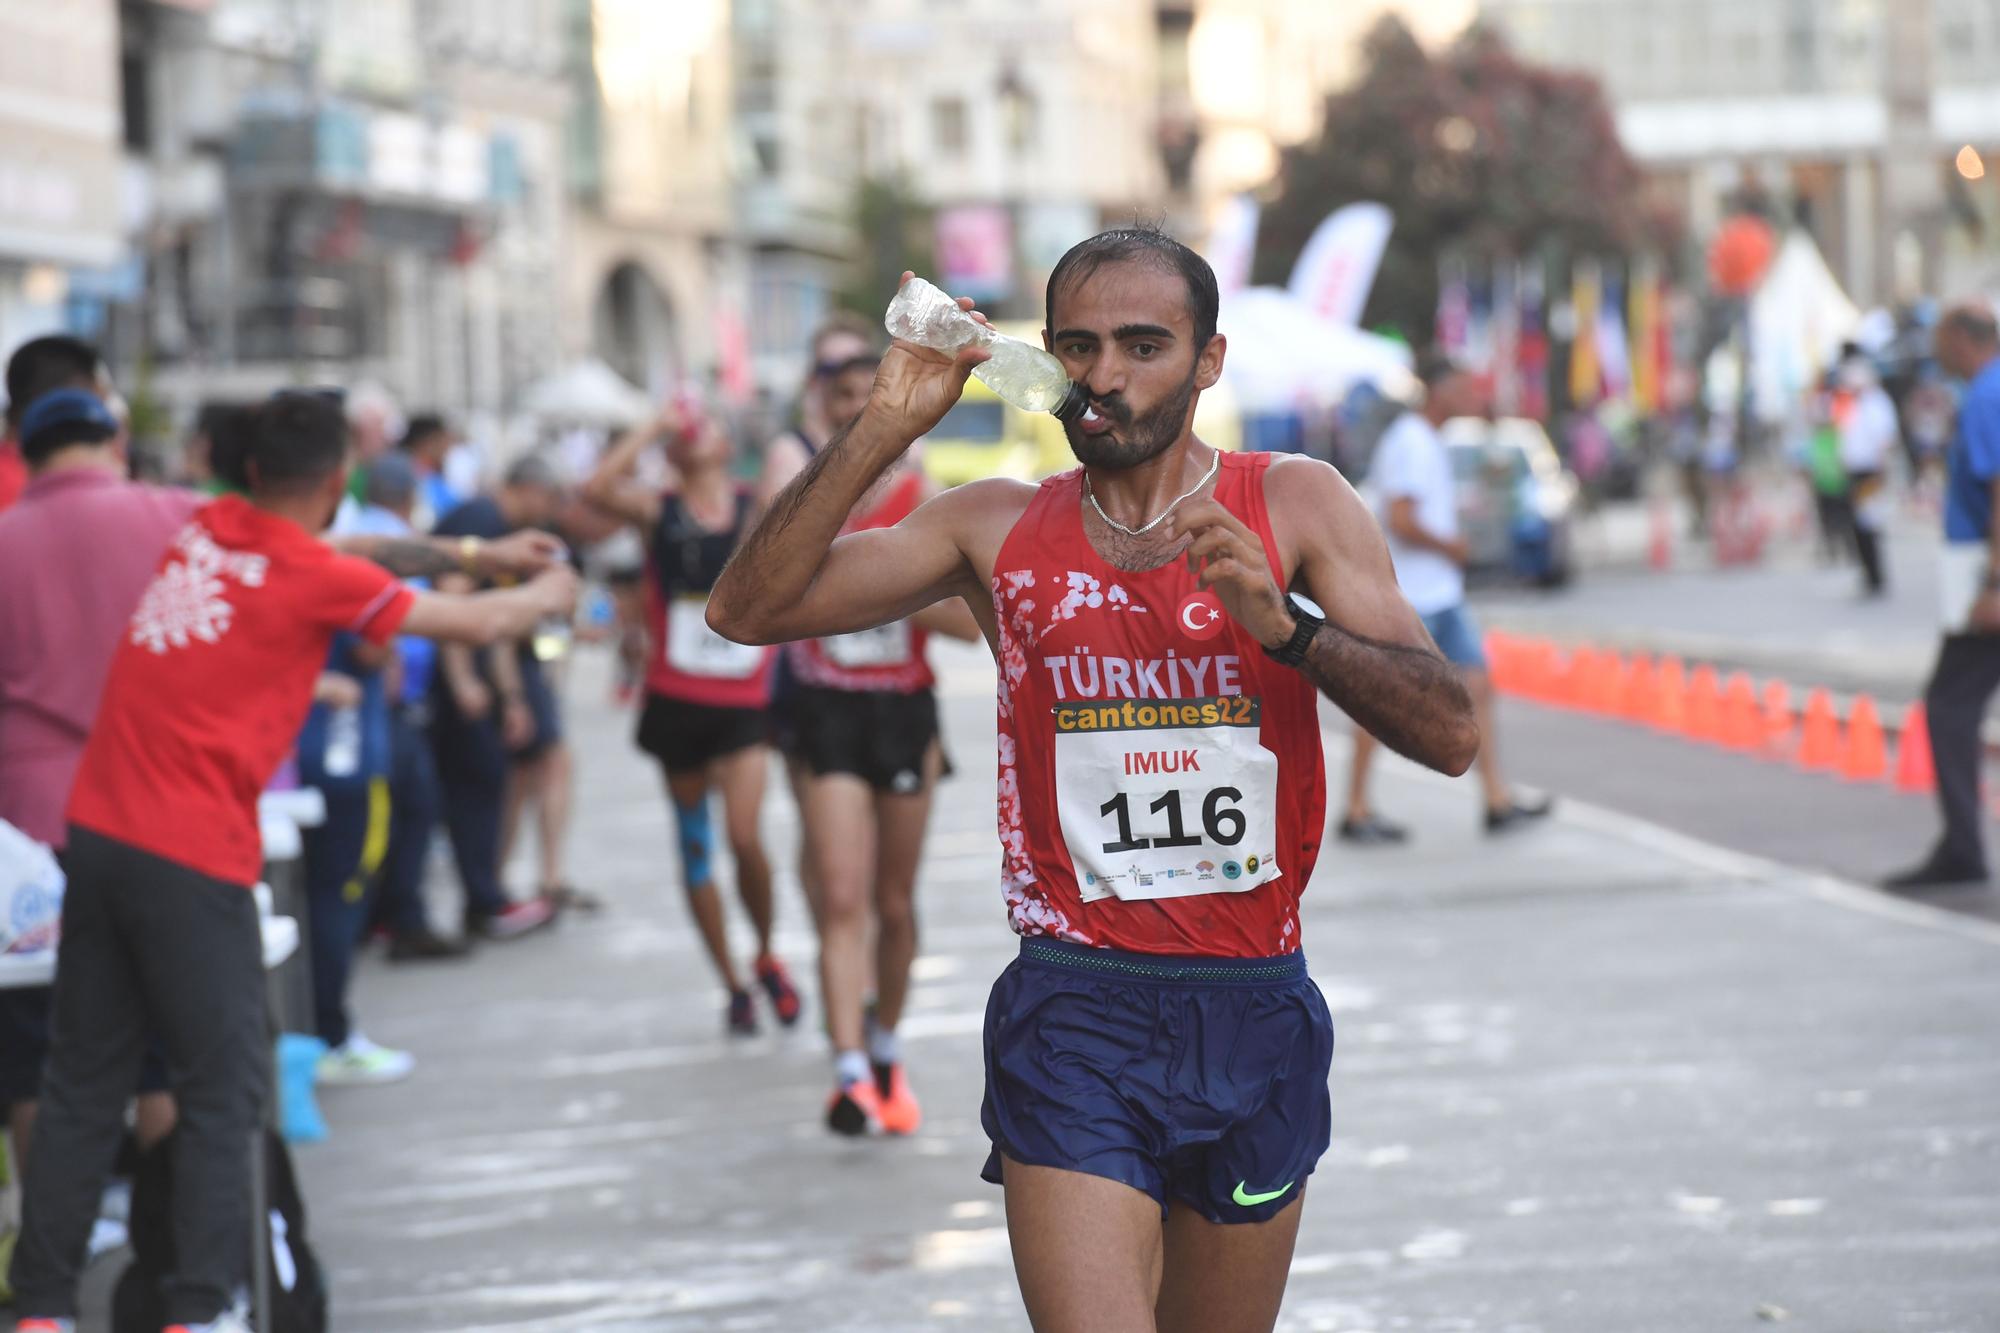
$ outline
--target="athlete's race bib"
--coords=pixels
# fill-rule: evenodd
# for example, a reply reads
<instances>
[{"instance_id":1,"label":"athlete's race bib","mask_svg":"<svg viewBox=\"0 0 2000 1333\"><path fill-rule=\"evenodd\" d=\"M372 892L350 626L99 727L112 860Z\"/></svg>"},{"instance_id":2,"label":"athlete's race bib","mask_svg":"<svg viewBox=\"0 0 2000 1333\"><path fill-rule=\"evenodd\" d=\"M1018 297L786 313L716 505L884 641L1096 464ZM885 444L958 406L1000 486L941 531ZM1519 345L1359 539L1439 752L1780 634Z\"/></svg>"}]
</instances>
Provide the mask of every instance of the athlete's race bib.
<instances>
[{"instance_id":1,"label":"athlete's race bib","mask_svg":"<svg viewBox=\"0 0 2000 1333\"><path fill-rule=\"evenodd\" d=\"M1111 897L1131 901L1249 890L1279 877L1276 861L1277 758L1260 741L1259 699L1238 696L1147 700L1096 700L1059 703L1054 707L1056 784L1061 827L1085 903Z\"/></svg>"},{"instance_id":2,"label":"athlete's race bib","mask_svg":"<svg viewBox=\"0 0 2000 1333\"><path fill-rule=\"evenodd\" d=\"M716 679L741 680L755 675L762 665L767 652L763 647L740 644L725 638L710 628L705 619L706 598L699 595L675 597L669 607L666 652L667 664L681 674Z\"/></svg>"},{"instance_id":3,"label":"athlete's race bib","mask_svg":"<svg viewBox=\"0 0 2000 1333\"><path fill-rule=\"evenodd\" d=\"M823 637L818 640L822 653L837 667L853 670L904 665L911 659L911 639L907 621L896 621L868 630Z\"/></svg>"}]
</instances>

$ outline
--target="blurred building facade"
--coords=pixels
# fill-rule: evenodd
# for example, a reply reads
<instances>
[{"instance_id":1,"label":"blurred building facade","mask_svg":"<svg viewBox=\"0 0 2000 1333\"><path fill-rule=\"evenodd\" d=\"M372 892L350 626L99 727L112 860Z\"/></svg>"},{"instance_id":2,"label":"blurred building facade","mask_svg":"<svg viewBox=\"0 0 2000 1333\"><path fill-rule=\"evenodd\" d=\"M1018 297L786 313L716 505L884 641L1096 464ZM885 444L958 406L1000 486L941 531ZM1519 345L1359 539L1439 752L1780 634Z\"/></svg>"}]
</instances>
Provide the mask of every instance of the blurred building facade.
<instances>
[{"instance_id":1,"label":"blurred building facade","mask_svg":"<svg viewBox=\"0 0 2000 1333\"><path fill-rule=\"evenodd\" d=\"M579 0L571 14L576 116L571 125L570 185L575 206L563 324L571 350L593 352L635 384L657 393L718 377L740 382L744 357L740 333L748 291L743 247L735 235L733 189L737 144L728 0Z\"/></svg>"},{"instance_id":2,"label":"blurred building facade","mask_svg":"<svg viewBox=\"0 0 2000 1333\"><path fill-rule=\"evenodd\" d=\"M165 400L250 396L298 379L379 383L405 405L492 416L508 410L521 385L553 364L560 351L547 338L548 312L558 306L565 209L562 166L568 95L562 0L495 6L472 0L126 0L122 7L126 136L133 189L132 252L145 268L142 297L112 320L112 347L144 346Z\"/></svg>"},{"instance_id":3,"label":"blurred building facade","mask_svg":"<svg viewBox=\"0 0 2000 1333\"><path fill-rule=\"evenodd\" d=\"M938 276L1003 312L1039 310L1042 281L1064 249L1110 220L1157 214L1165 191L1156 131L1156 14L1153 0L1101 0L1085 7L1044 0L989 5L903 0L735 0L733 20L741 129L739 220L751 276L750 340L759 381L784 392L804 369L806 335L834 304L834 293L864 238L855 234L861 186L872 181L934 212Z\"/></svg>"},{"instance_id":4,"label":"blurred building facade","mask_svg":"<svg viewBox=\"0 0 2000 1333\"><path fill-rule=\"evenodd\" d=\"M113 280L124 251L120 226L126 210L121 169L118 7L115 0L77 0L59 5L43 0L0 0L0 348L66 323L72 291Z\"/></svg>"},{"instance_id":5,"label":"blurred building facade","mask_svg":"<svg viewBox=\"0 0 2000 1333\"><path fill-rule=\"evenodd\" d=\"M1481 13L1531 58L1597 74L1614 104L1622 139L1666 196L1685 211L1697 235L1711 233L1729 197L1751 183L1807 224L1855 299L1870 304L1989 284L2000 271L2000 192L1993 179L1968 179L1953 168L1954 157L1968 144L1989 158L2000 145L2000 7L1988 0L1676 0L1482 0Z\"/></svg>"}]
</instances>

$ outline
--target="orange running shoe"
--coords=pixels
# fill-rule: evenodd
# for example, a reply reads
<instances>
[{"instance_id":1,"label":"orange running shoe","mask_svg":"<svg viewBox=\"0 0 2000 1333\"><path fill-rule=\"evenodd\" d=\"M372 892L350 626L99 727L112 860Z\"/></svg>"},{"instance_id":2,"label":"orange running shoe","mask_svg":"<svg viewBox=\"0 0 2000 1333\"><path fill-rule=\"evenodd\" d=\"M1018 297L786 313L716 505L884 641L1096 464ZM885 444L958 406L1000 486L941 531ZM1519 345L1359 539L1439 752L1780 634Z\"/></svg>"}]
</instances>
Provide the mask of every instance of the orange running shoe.
<instances>
[{"instance_id":1,"label":"orange running shoe","mask_svg":"<svg viewBox=\"0 0 2000 1333\"><path fill-rule=\"evenodd\" d=\"M882 1130L882 1099L874 1082L868 1078L839 1087L830 1098L826 1114L826 1123L831 1131L848 1137L860 1137Z\"/></svg>"},{"instance_id":2,"label":"orange running shoe","mask_svg":"<svg viewBox=\"0 0 2000 1333\"><path fill-rule=\"evenodd\" d=\"M899 1136L913 1134L920 1126L922 1118L921 1106L910 1089L901 1062L874 1065L877 1089L881 1096L879 1118L883 1132Z\"/></svg>"},{"instance_id":3,"label":"orange running shoe","mask_svg":"<svg viewBox=\"0 0 2000 1333\"><path fill-rule=\"evenodd\" d=\"M785 966L775 955L765 955L757 960L755 967L757 978L769 997L774 1013L783 1026L790 1027L797 1023L802 1011L802 999Z\"/></svg>"}]
</instances>

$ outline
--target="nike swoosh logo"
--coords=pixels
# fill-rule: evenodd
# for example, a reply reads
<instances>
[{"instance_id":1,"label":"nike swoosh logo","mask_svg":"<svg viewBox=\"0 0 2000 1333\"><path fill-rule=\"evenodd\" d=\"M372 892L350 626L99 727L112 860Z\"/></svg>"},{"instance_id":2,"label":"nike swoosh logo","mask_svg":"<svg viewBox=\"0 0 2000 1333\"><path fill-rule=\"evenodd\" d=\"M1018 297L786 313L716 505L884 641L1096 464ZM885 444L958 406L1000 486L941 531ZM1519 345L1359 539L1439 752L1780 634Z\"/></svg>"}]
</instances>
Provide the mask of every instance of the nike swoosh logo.
<instances>
[{"instance_id":1,"label":"nike swoosh logo","mask_svg":"<svg viewBox=\"0 0 2000 1333\"><path fill-rule=\"evenodd\" d=\"M1276 1189L1265 1193L1253 1194L1246 1192L1247 1181L1240 1181L1233 1192L1233 1199L1236 1204L1247 1207L1256 1206L1277 1199L1288 1191L1294 1182L1287 1182Z\"/></svg>"}]
</instances>

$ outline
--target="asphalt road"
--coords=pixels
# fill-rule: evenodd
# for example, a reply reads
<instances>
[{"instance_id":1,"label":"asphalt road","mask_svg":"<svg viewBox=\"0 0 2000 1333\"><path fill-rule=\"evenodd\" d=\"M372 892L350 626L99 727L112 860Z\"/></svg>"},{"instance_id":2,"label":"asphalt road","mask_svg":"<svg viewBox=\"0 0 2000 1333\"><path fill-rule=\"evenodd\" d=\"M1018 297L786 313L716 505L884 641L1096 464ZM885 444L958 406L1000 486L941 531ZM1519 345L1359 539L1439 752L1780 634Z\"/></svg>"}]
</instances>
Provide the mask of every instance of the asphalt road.
<instances>
[{"instance_id":1,"label":"asphalt road","mask_svg":"<svg viewBox=\"0 0 2000 1333\"><path fill-rule=\"evenodd\" d=\"M1307 895L1306 947L1337 1022L1334 1146L1313 1179L1282 1329L1676 1333L1761 1326L1759 1311L1815 1333L1992 1330L2000 1304L2000 1057L1988 1018L2000 996L2000 930L1767 865L1577 802L1549 827L1495 843L1476 833L1471 790L1388 763L1379 795L1421 833L1409 850L1364 856L1330 848ZM602 664L586 656L569 693L581 772L575 872L611 909L460 964L398 967L367 959L356 984L360 1019L375 1038L419 1053L417 1076L399 1086L326 1092L333 1141L299 1154L341 1329L368 1333L1023 1329L997 1191L978 1180L979 1025L986 990L1015 947L1000 911L992 831L990 668L975 656L952 656L945 711L960 772L940 805L922 888L924 942L908 1036L910 1069L929 1121L913 1141L833 1142L817 1123L829 1071L814 1009L800 1031L731 1043L720 1034L721 1000L684 921L658 781L627 743L628 719L604 705ZM804 972L812 956L802 903L785 883L783 946ZM780 850L794 836L786 800L773 797L766 827ZM1531 725L1510 709L1510 734L1525 752Z\"/></svg>"}]
</instances>

